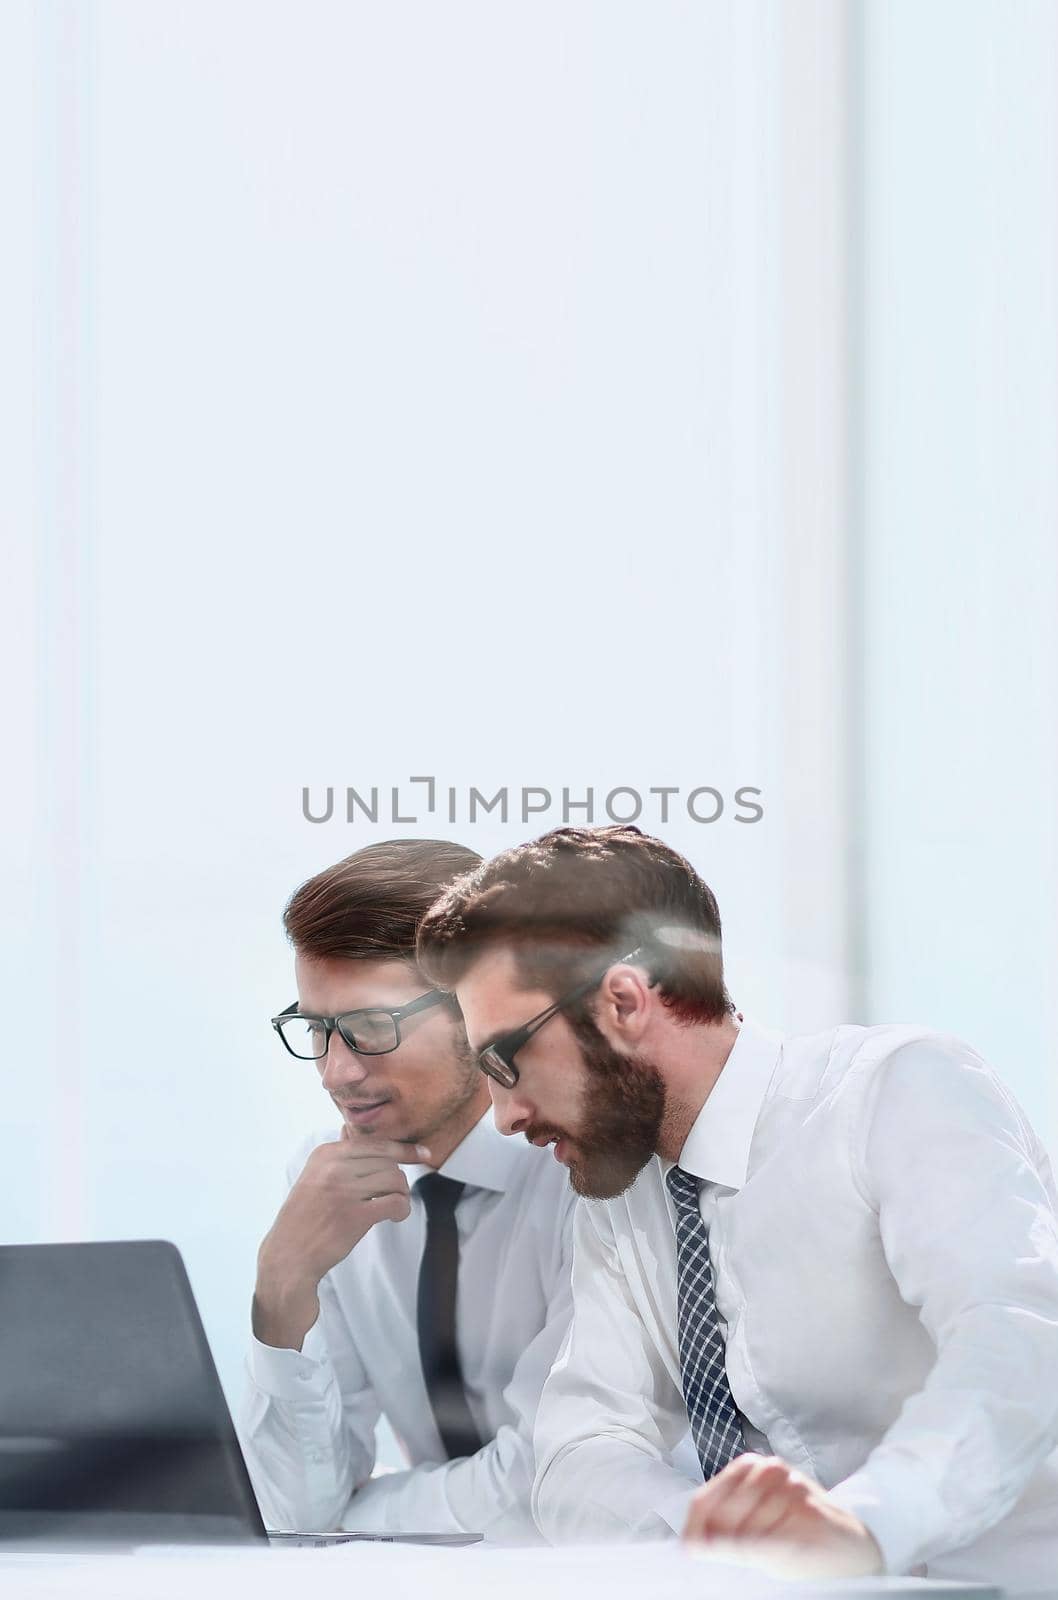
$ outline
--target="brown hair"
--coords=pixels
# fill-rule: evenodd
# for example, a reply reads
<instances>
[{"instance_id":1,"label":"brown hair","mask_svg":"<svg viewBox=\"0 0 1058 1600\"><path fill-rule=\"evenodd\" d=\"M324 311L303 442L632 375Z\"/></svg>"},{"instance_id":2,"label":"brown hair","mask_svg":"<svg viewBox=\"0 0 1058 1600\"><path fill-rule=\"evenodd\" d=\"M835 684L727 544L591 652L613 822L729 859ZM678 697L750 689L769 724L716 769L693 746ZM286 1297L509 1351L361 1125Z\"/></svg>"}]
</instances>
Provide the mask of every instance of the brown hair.
<instances>
[{"instance_id":1,"label":"brown hair","mask_svg":"<svg viewBox=\"0 0 1058 1600\"><path fill-rule=\"evenodd\" d=\"M313 958L400 959L413 964L418 923L435 898L456 876L481 863L481 856L468 848L447 841L403 839L371 844L312 877L293 893L282 915L285 931L298 953Z\"/></svg>"},{"instance_id":2,"label":"brown hair","mask_svg":"<svg viewBox=\"0 0 1058 1600\"><path fill-rule=\"evenodd\" d=\"M638 948L664 1003L676 1019L688 1022L718 1021L733 1009L724 984L720 917L715 897L687 860L668 846L631 825L596 828L560 828L483 863L451 884L420 921L417 963L430 982L452 991L477 957L499 942L513 948L521 982L556 997L562 989L587 979L592 971Z\"/></svg>"}]
</instances>

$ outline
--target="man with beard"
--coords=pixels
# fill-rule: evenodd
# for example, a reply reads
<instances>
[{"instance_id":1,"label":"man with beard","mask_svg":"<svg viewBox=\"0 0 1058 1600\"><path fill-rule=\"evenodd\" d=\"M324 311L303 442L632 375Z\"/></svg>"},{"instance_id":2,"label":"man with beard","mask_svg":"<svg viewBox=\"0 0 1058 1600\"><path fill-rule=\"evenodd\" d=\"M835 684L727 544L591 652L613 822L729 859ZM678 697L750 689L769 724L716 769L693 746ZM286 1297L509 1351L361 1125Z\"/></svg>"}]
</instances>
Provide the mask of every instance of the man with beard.
<instances>
[{"instance_id":1,"label":"man with beard","mask_svg":"<svg viewBox=\"0 0 1058 1600\"><path fill-rule=\"evenodd\" d=\"M306 1142L289 1168L290 1191L259 1251L243 1432L251 1474L269 1526L301 1531L481 1533L496 1542L540 1542L528 1505L533 1475L532 1428L542 1385L568 1328L572 1196L547 1152L501 1139L455 1002L425 981L413 958L417 923L443 886L481 859L466 848L440 841L406 840L370 845L300 886L286 908L283 921L295 951L296 1002L272 1019L289 1068L317 1074L340 1119L339 1127ZM408 1469L373 1477L376 1422L385 1414L408 1457Z\"/></svg>"},{"instance_id":2,"label":"man with beard","mask_svg":"<svg viewBox=\"0 0 1058 1600\"><path fill-rule=\"evenodd\" d=\"M938 1577L990 1579L1020 1590L1053 1585L1058 1555L1058 1200L1046 1154L1007 1089L966 1044L916 1027L836 1027L809 1038L780 1038L736 1014L725 989L717 901L688 862L662 843L630 827L558 830L494 859L451 887L421 924L418 961L434 982L456 992L503 1131L553 1148L584 1201L575 1220L573 1324L537 1412L534 1513L552 1541L672 1536L728 1542L797 1571L851 1575L914 1570ZM697 1454L696 1482L672 1462L688 1424Z\"/></svg>"}]
</instances>

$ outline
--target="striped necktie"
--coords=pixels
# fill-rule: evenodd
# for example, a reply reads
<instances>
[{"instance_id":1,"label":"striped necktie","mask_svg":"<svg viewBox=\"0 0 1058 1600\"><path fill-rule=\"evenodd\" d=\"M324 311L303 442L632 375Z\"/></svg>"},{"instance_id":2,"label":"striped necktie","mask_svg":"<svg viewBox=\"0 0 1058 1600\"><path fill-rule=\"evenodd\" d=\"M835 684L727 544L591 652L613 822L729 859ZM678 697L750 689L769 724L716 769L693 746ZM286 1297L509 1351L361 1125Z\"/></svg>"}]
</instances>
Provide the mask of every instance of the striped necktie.
<instances>
[{"instance_id":1,"label":"striped necktie","mask_svg":"<svg viewBox=\"0 0 1058 1600\"><path fill-rule=\"evenodd\" d=\"M676 1212L678 1343L683 1389L691 1430L705 1480L710 1479L745 1449L742 1437L740 1416L733 1399L726 1374L724 1344L715 1304L707 1231L699 1210L698 1179L675 1165L666 1178Z\"/></svg>"}]
</instances>

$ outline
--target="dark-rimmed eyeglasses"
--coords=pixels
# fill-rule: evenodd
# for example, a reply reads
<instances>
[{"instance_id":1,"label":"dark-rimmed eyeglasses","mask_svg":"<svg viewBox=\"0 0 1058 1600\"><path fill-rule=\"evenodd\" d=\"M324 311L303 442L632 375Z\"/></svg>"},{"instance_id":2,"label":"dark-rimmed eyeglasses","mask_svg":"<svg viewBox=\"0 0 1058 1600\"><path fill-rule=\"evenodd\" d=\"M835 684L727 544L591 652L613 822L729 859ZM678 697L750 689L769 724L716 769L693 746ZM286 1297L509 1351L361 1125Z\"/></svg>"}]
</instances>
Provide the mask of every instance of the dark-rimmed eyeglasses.
<instances>
[{"instance_id":1,"label":"dark-rimmed eyeglasses","mask_svg":"<svg viewBox=\"0 0 1058 1600\"><path fill-rule=\"evenodd\" d=\"M642 954L642 947L638 946L632 952L609 963L597 974L568 992L523 1025L497 1038L479 1052L476 1063L482 1072L506 1088L513 1088L519 1080L519 1071L513 1059L518 1050L549 1020L561 1010L599 985L612 966L634 962Z\"/></svg>"},{"instance_id":2,"label":"dark-rimmed eyeglasses","mask_svg":"<svg viewBox=\"0 0 1058 1600\"><path fill-rule=\"evenodd\" d=\"M364 1008L328 1017L299 1012L297 1001L270 1021L290 1054L301 1060L321 1060L326 1056L332 1033L336 1030L351 1051L363 1055L382 1055L396 1050L401 1042L400 1024L406 1019L442 1002L448 997L436 988L397 1008Z\"/></svg>"}]
</instances>

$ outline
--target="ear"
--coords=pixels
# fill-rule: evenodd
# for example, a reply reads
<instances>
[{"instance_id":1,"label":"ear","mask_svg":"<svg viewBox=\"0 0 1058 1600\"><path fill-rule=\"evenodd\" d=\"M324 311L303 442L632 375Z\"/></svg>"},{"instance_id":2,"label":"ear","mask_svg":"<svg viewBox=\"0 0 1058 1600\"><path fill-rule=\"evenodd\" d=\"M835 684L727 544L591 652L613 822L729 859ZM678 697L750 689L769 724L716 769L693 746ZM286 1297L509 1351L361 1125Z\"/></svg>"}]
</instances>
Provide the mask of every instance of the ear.
<instances>
[{"instance_id":1,"label":"ear","mask_svg":"<svg viewBox=\"0 0 1058 1600\"><path fill-rule=\"evenodd\" d=\"M609 970L600 986L597 1013L597 1022L603 1032L612 1034L616 1040L633 1045L638 1042L648 1023L653 996L645 975L638 967L620 963Z\"/></svg>"}]
</instances>

